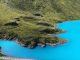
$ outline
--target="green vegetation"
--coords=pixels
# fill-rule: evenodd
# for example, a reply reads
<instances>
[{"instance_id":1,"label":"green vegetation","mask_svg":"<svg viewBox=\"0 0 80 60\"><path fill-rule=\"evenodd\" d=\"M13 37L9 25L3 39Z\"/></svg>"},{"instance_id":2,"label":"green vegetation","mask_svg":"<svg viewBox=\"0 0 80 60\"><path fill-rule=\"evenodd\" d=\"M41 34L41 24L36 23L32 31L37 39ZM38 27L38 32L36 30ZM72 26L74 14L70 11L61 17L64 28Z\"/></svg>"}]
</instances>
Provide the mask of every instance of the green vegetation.
<instances>
[{"instance_id":1,"label":"green vegetation","mask_svg":"<svg viewBox=\"0 0 80 60\"><path fill-rule=\"evenodd\" d=\"M57 37L53 36L55 37L52 37L51 34L55 34L63 32L62 30L55 28L56 23L60 23L64 21L78 19L80 19L80 12L79 8L80 10L79 4L80 6L80 1L78 0L74 1L76 0L0 0L0 38L4 38L5 40L5 38L11 40L15 39L20 43L25 45L23 46L26 46L31 47L31 48L36 46L37 45L45 46L46 44L53 45L65 42L66 41L61 40Z\"/></svg>"},{"instance_id":2,"label":"green vegetation","mask_svg":"<svg viewBox=\"0 0 80 60\"><path fill-rule=\"evenodd\" d=\"M5 3L9 4L7 5L9 6L16 9L23 11L26 11L32 14L38 12L44 15L44 19L47 20L51 20L49 21L53 20L51 21L55 20L62 21L69 20L80 19L80 9L79 4L80 6L80 1L78 0L74 1L76 0L9 0L5 1L7 0L1 0L6 2ZM25 14L27 14L26 12Z\"/></svg>"}]
</instances>

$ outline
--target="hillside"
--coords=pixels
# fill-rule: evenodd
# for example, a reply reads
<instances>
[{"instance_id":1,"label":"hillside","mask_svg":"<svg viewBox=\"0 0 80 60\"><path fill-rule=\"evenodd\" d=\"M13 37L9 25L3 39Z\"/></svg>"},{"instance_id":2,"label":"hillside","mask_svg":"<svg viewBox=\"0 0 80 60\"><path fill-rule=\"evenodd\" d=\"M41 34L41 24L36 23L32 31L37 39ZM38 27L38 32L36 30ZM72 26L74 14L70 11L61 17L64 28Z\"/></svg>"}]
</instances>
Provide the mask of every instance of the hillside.
<instances>
[{"instance_id":1,"label":"hillside","mask_svg":"<svg viewBox=\"0 0 80 60\"><path fill-rule=\"evenodd\" d=\"M6 2L3 2L9 5L7 6L11 6L9 7L17 9L19 10L26 11L33 14L37 12L38 12L44 15L45 19L54 20L69 20L80 19L80 1L78 0L74 1L76 0L3 0Z\"/></svg>"},{"instance_id":2,"label":"hillside","mask_svg":"<svg viewBox=\"0 0 80 60\"><path fill-rule=\"evenodd\" d=\"M17 42L23 43L27 45L27 41L29 46L29 47L36 44L37 43L42 43L40 44L45 45L46 41L50 43L56 43L60 42L58 43L62 43L65 41L61 40L61 42L60 41L60 39L59 38L54 36L54 37L48 35L53 34L61 33L62 31L62 30L55 28L56 23L59 23L64 21L71 20L80 19L80 1L78 0L74 1L76 0L0 0L0 38L5 38L10 40L15 39L17 39L18 37L19 41ZM38 41L35 41L36 40Z\"/></svg>"}]
</instances>

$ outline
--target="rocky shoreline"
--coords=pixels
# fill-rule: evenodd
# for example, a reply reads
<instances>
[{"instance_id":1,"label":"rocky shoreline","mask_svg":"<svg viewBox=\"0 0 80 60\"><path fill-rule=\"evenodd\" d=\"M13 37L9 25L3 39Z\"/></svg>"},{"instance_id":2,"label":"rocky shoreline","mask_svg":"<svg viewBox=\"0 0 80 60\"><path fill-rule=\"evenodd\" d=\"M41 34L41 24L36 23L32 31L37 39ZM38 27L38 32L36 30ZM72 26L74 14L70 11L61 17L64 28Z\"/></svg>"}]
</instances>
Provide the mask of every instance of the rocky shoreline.
<instances>
[{"instance_id":1,"label":"rocky shoreline","mask_svg":"<svg viewBox=\"0 0 80 60\"><path fill-rule=\"evenodd\" d=\"M40 43L39 42L37 43L33 41L32 40L30 44L32 45L27 45L25 44L31 41L29 41L21 40L21 41L17 39L15 39L15 41L19 44L24 47L32 48L36 47L36 46L45 47L47 45L51 46L55 46L66 43L67 41L68 40L59 39L58 42L54 43L50 42L44 42L44 41ZM7 39L10 41L14 40L14 39L11 40ZM6 40L5 38L4 40ZM35 46L33 45L35 44Z\"/></svg>"},{"instance_id":2,"label":"rocky shoreline","mask_svg":"<svg viewBox=\"0 0 80 60\"><path fill-rule=\"evenodd\" d=\"M16 38L19 36L16 34L9 36L11 35L7 33L3 33L1 34L0 35L0 39L3 39L10 40L10 41L14 40L19 44L24 47L33 48L35 48L37 46L46 47L46 45L53 46L54 46L66 43L67 41L59 38L55 36L51 36L50 34L46 34L42 35L44 34L39 35L37 34L38 35L35 34L31 36L31 35L26 38L27 39L21 38Z\"/></svg>"}]
</instances>

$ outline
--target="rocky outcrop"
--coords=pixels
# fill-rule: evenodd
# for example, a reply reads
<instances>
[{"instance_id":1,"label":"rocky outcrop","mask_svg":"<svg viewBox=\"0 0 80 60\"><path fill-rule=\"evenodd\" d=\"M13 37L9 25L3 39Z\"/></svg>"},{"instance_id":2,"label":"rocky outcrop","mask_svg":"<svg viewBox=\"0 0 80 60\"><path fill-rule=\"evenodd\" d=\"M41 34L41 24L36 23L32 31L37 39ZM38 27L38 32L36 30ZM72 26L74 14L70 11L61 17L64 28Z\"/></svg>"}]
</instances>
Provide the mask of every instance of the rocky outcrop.
<instances>
[{"instance_id":1,"label":"rocky outcrop","mask_svg":"<svg viewBox=\"0 0 80 60\"><path fill-rule=\"evenodd\" d=\"M37 36L36 34L32 35L26 37L26 39L18 37L19 36L14 33L9 33L11 34L6 33L2 33L1 35L0 33L0 39L14 40L18 42L16 43L19 43L21 46L31 48L31 49L36 47L37 46L45 47L46 45L55 46L59 44L63 44L66 43L66 40L61 39L55 36L52 36L48 34L40 35L38 34Z\"/></svg>"},{"instance_id":2,"label":"rocky outcrop","mask_svg":"<svg viewBox=\"0 0 80 60\"><path fill-rule=\"evenodd\" d=\"M38 45L37 44L35 41L31 41L29 45L28 44L28 48L34 48Z\"/></svg>"},{"instance_id":3,"label":"rocky outcrop","mask_svg":"<svg viewBox=\"0 0 80 60\"><path fill-rule=\"evenodd\" d=\"M38 24L36 25L48 26L54 27L54 25L48 22L40 21L36 23Z\"/></svg>"},{"instance_id":4,"label":"rocky outcrop","mask_svg":"<svg viewBox=\"0 0 80 60\"><path fill-rule=\"evenodd\" d=\"M43 34L43 33L48 34L53 34L65 32L61 30L53 27L52 28L48 28L40 29L39 32Z\"/></svg>"},{"instance_id":5,"label":"rocky outcrop","mask_svg":"<svg viewBox=\"0 0 80 60\"><path fill-rule=\"evenodd\" d=\"M43 17L43 15L39 13L35 13L32 15L36 16Z\"/></svg>"},{"instance_id":6,"label":"rocky outcrop","mask_svg":"<svg viewBox=\"0 0 80 60\"><path fill-rule=\"evenodd\" d=\"M9 22L3 25L8 26L18 26L18 23L15 21L11 22Z\"/></svg>"},{"instance_id":7,"label":"rocky outcrop","mask_svg":"<svg viewBox=\"0 0 80 60\"><path fill-rule=\"evenodd\" d=\"M25 47L32 48L30 49L37 47L37 46L46 47L46 45L55 46L59 44L62 44L66 42L64 41L59 39L58 37L52 36L50 35L53 34L62 33L63 31L59 29L55 28L55 25L51 23L49 23L45 21L46 22L39 20L39 18L37 17L40 17L39 14L34 15L36 16L21 16L17 17L12 20L10 20L6 23L4 25L5 29L7 25L7 31L6 29L2 30L0 30L1 34L0 32L0 39L6 40L4 39L9 40L14 40L22 46ZM14 27L14 26L19 28L19 29L15 28L15 32L14 30L13 32L14 28L12 29L10 28L9 30L9 27ZM27 23L26 22L30 23L30 25L27 26L26 27ZM29 31L29 33L27 34L24 32ZM35 19L38 19L37 21L33 20ZM33 29L30 31L29 30L29 29ZM23 23L23 24L20 23L24 22ZM29 28L28 26L29 26L31 27ZM37 26L36 27L36 28L33 27ZM21 27L23 29L20 29ZM17 31L18 29L19 31L20 32ZM29 21L32 20L34 21ZM33 23L36 22L38 23ZM24 26L24 30L23 28ZM28 28L28 31L27 29ZM32 34L29 34L30 33ZM23 35L20 35L21 34Z\"/></svg>"},{"instance_id":8,"label":"rocky outcrop","mask_svg":"<svg viewBox=\"0 0 80 60\"><path fill-rule=\"evenodd\" d=\"M18 44L22 44L20 45L26 47L33 49L31 48L35 48L37 46L46 47L46 45L55 46L61 44L63 44L67 41L59 38L58 38L55 36L46 35L45 37L43 36L34 36L36 37L32 36L31 35L32 41L31 39L25 40L20 40L16 41L20 43Z\"/></svg>"}]
</instances>

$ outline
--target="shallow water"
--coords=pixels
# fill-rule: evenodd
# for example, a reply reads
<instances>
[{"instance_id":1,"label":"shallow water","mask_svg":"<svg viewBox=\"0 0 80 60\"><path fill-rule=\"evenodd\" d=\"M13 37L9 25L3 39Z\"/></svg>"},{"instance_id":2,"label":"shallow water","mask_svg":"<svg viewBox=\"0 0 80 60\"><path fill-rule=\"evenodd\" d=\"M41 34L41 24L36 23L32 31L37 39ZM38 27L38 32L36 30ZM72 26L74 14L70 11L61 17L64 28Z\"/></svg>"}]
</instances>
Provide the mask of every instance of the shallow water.
<instances>
[{"instance_id":1,"label":"shallow water","mask_svg":"<svg viewBox=\"0 0 80 60\"><path fill-rule=\"evenodd\" d=\"M22 47L14 41L6 41L0 40L0 45L2 48L2 53L8 56L16 57L25 58L31 58L35 60L80 60L80 21L78 20L76 21L70 21L58 24L57 27L59 28L67 31L68 32L57 35L58 37L68 40L68 43L65 43L65 44L54 47L48 46L45 48L38 47L34 49L30 49Z\"/></svg>"}]
</instances>

